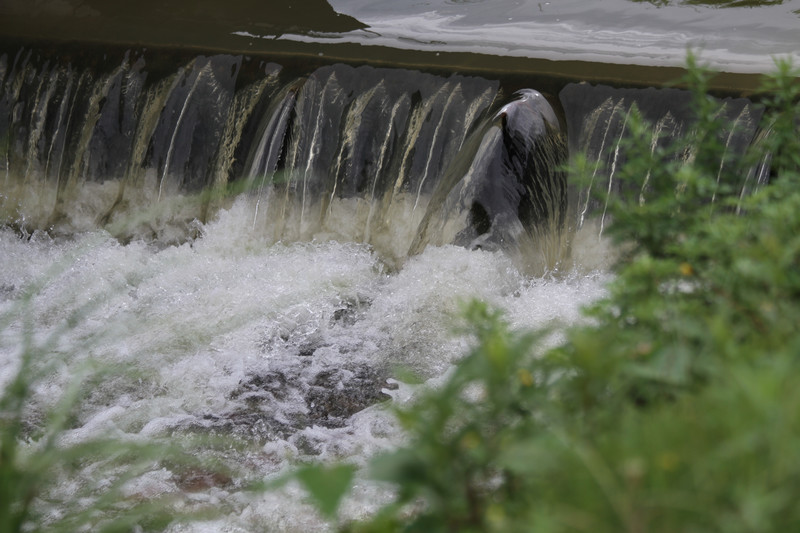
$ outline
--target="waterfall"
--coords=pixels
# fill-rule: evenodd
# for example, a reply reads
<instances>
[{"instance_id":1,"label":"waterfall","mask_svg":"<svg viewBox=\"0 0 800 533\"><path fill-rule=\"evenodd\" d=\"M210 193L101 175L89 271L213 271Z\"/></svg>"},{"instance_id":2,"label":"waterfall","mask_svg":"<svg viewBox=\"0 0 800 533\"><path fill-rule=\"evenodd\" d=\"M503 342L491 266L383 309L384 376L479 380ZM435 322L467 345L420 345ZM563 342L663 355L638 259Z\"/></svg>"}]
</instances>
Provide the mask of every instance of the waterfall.
<instances>
[{"instance_id":1,"label":"waterfall","mask_svg":"<svg viewBox=\"0 0 800 533\"><path fill-rule=\"evenodd\" d=\"M446 77L409 70L331 65L300 73L288 73L280 66L227 55L199 56L176 68L149 68L146 53L125 53L119 64L108 58L104 64L40 56L36 50L23 50L2 56L0 136L5 187L2 203L4 221L29 232L40 228L64 233L124 219L138 210L171 203L173 211L163 223L186 229L191 219L208 217L208 201L188 202L184 200L207 190L246 189L256 204L254 225L272 240L306 240L343 231L335 212L345 200L362 219L339 237L370 242L394 240L384 235L409 203L411 216L422 217L430 194L444 171L457 157L467 135L500 96L498 81L455 75ZM398 254L405 253L414 231L411 224L395 247Z\"/></svg>"},{"instance_id":2,"label":"waterfall","mask_svg":"<svg viewBox=\"0 0 800 533\"><path fill-rule=\"evenodd\" d=\"M252 228L268 243L335 239L368 243L392 262L420 252L428 244L506 249L540 273L554 267L569 254L569 237L590 219L599 220L599 235L609 221L598 191L612 195L627 190L615 173L626 159L617 144L626 134L627 118L634 105L654 126L653 150L691 130L690 93L676 89L635 89L568 83L555 95L527 100L538 80L513 97L500 80L454 74L446 76L405 69L338 64L291 68L238 55L197 56L187 60L163 60L144 51L125 51L117 60L109 53L104 60L48 55L32 48L0 55L0 150L4 190L0 203L2 220L24 233L43 228L57 235L103 226L122 239L145 237L168 243L192 238L193 220L206 221L238 195L252 204ZM720 112L730 126L721 136L732 157L720 163L718 180L727 174L737 155L756 139L760 109L746 99L723 99ZM593 166L589 183L567 185L563 169L567 153L584 152ZM769 177L767 160L735 184L742 198Z\"/></svg>"}]
</instances>

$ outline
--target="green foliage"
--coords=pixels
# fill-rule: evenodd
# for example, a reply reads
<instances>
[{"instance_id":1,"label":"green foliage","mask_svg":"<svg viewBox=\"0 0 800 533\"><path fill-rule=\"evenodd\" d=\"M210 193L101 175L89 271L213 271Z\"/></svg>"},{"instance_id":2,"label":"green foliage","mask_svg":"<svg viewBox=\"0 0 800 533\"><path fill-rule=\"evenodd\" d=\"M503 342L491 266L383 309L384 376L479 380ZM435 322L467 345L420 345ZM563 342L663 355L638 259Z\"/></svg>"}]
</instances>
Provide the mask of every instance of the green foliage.
<instances>
[{"instance_id":1,"label":"green foliage","mask_svg":"<svg viewBox=\"0 0 800 533\"><path fill-rule=\"evenodd\" d=\"M724 126L715 102L706 96L708 75L691 58L687 81L695 94L696 123L692 136L666 144L653 142L652 129L634 112L629 137L621 142L627 161L620 172L629 187L609 201L612 237L626 248L608 297L588 310L592 324L571 329L566 343L539 356L532 355L540 335L510 331L499 315L480 303L471 304L466 313L476 346L440 387L427 391L415 404L396 413L409 436L409 444L374 461L372 475L397 487L396 498L369 521L346 525L353 532L425 531L650 532L779 532L800 530L800 464L796 447L800 433L800 359L800 269L800 172L798 79L791 65L782 61L764 84L764 142L755 148L772 153L772 183L743 198L732 184L765 154L751 153L731 163L720 140ZM694 157L675 157L691 148Z\"/></svg>"},{"instance_id":2,"label":"green foliage","mask_svg":"<svg viewBox=\"0 0 800 533\"><path fill-rule=\"evenodd\" d=\"M774 165L779 174L790 173L796 174L800 168L800 135L798 135L798 108L800 104L800 85L797 80L798 72L789 60L776 60L776 71L764 79L763 90L765 94L765 103L768 109L767 118L770 135L767 139L765 150L772 154Z\"/></svg>"},{"instance_id":3,"label":"green foliage","mask_svg":"<svg viewBox=\"0 0 800 533\"><path fill-rule=\"evenodd\" d=\"M385 530L384 518L395 529L401 520L408 531L484 531L491 521L502 519L496 513L504 510L493 503L499 493L510 495L522 484L518 451L508 446L521 438L517 433L523 420L530 420L537 404L543 401L546 390L539 382L548 380L546 369L536 375L532 374L530 353L537 336L511 334L497 314L474 302L466 312L477 339L478 347L458 365L450 379L440 388L428 392L410 409L397 411L397 417L413 439L409 446L378 459L373 466L373 474L379 479L397 483L400 490L397 501L378 518L379 527L353 527L358 531ZM426 501L425 509L404 519L403 508L419 499Z\"/></svg>"},{"instance_id":4,"label":"green foliage","mask_svg":"<svg viewBox=\"0 0 800 533\"><path fill-rule=\"evenodd\" d=\"M307 467L298 471L295 475L309 493L317 507L327 518L335 518L341 498L349 487L356 469L350 465L335 465L330 467Z\"/></svg>"},{"instance_id":5,"label":"green foliage","mask_svg":"<svg viewBox=\"0 0 800 533\"><path fill-rule=\"evenodd\" d=\"M609 336L607 350L622 361L632 394L674 393L677 387L695 387L719 370L715 365L724 360L760 358L765 351L781 349L794 340L798 312L796 298L800 285L796 270L800 229L798 179L800 175L797 120L800 115L796 77L789 65L782 62L776 74L767 80L767 90L778 90L766 100L765 124L769 133L765 145L769 148L776 173L770 186L742 200L731 176L720 176L721 161L727 156L717 134L723 130L713 106L703 90L708 75L696 68L690 69L689 80L695 91L696 133L689 139L680 139L664 149L650 152L651 133L641 120L634 120L631 137L621 142L631 162L621 174L632 190L643 191L638 197L621 195L609 201L613 222L608 232L618 243L626 243L628 251L612 289L612 298L599 303L591 312L598 326L574 335ZM673 156L685 150L688 141L697 155L684 163ZM740 174L763 155L755 154L741 158Z\"/></svg>"}]
</instances>

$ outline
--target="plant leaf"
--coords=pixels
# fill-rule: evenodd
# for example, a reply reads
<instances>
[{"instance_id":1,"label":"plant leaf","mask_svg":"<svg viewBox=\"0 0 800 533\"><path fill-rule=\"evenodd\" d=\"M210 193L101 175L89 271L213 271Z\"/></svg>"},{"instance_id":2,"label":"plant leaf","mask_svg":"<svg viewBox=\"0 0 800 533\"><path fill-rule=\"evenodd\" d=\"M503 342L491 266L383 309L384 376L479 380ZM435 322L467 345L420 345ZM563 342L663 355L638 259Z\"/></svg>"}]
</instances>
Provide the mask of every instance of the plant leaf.
<instances>
[{"instance_id":1,"label":"plant leaf","mask_svg":"<svg viewBox=\"0 0 800 533\"><path fill-rule=\"evenodd\" d=\"M347 493L354 475L355 467L351 465L335 465L330 467L320 466L310 466L299 470L296 474L297 478L308 492L319 511L328 518L335 518L342 497Z\"/></svg>"}]
</instances>

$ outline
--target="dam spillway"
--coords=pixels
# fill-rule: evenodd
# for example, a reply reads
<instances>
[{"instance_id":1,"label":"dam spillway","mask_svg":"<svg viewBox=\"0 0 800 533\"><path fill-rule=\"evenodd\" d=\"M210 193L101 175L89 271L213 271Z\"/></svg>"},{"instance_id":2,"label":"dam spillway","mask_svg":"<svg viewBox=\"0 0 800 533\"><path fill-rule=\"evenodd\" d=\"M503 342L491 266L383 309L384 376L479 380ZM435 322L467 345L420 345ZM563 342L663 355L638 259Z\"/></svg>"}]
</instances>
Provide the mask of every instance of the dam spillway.
<instances>
[{"instance_id":1,"label":"dam spillway","mask_svg":"<svg viewBox=\"0 0 800 533\"><path fill-rule=\"evenodd\" d=\"M625 88L570 82L550 76L526 77L522 88L519 79L335 63L286 67L259 57L226 54L192 55L128 49L107 50L101 61L90 49L60 53L26 46L0 55L0 122L4 187L3 220L25 234L41 228L59 235L103 226L124 241L143 237L166 243L184 242L192 236L194 220L204 222L245 191L254 208L252 226L268 243L335 239L368 243L393 263L429 244L469 243L492 235L538 272L552 270L568 254L570 233L583 225L588 208L599 208L592 191L613 189L604 178L590 187L566 183L564 169L570 152L585 151L608 174L610 148L624 133L625 114L636 105L667 139L688 132L692 121L687 91ZM733 154L745 147L756 137L760 109L745 99L725 99L722 105L732 127L728 139ZM515 90L538 88L548 119L537 118L547 129L527 123L534 133L511 133L500 115L516 106ZM503 136L491 151L513 151L491 168L475 171L474 160L488 157L485 139L495 124ZM494 200L484 185L481 200L464 189L468 180L499 183ZM512 161L524 160L536 150L542 153L520 167ZM757 178L741 188L758 186Z\"/></svg>"}]
</instances>

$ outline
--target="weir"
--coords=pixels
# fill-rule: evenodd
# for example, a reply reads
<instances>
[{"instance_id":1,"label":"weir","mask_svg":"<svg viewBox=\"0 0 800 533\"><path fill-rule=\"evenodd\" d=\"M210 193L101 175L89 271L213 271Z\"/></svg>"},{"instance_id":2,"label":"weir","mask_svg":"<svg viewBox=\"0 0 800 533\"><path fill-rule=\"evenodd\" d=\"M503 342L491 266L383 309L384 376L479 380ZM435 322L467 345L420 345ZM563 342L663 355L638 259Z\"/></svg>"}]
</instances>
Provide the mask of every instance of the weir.
<instances>
[{"instance_id":1,"label":"weir","mask_svg":"<svg viewBox=\"0 0 800 533\"><path fill-rule=\"evenodd\" d=\"M103 186L105 197L93 200L91 218L100 225L131 214L129 210L183 196L235 187L254 199L257 206L254 223L273 239L309 239L324 231L335 231L329 223L336 200L353 200L353 207L364 211L363 226L343 238L371 241L387 223L387 213L406 203L421 218L431 192L448 165L455 159L468 135L499 97L498 82L456 75L445 77L414 71L340 65L323 66L300 74L287 72L278 64L229 55L199 56L160 75L147 70L145 56L126 52L119 63L102 68L79 68L57 58L39 58L34 50L2 55L3 91L1 103L4 176L7 192L4 202L6 220L32 229L71 224L74 231L87 221L70 220L70 215L86 198L88 188ZM210 203L221 198L222 193L197 199L194 210L175 218L175 224L185 224L188 217L206 219Z\"/></svg>"},{"instance_id":2,"label":"weir","mask_svg":"<svg viewBox=\"0 0 800 533\"><path fill-rule=\"evenodd\" d=\"M75 47L65 52L27 45L0 54L0 168L4 190L0 205L4 222L27 234L39 228L61 235L103 226L122 240L145 237L166 244L192 238L193 220L205 221L240 195L253 205L252 229L269 243L334 239L369 243L392 263L435 243L506 249L534 271L551 270L568 255L571 235L598 213L603 227L604 207L596 192L619 190L613 171L625 158L612 148L625 133L626 118L634 105L652 122L664 142L689 131L692 121L688 92L675 89L625 88L571 82L549 76L526 77L520 94L520 79L324 62L282 65L260 57L229 54L191 55L144 49L106 49L102 57L90 47ZM745 99L725 99L721 109L731 126L723 141L733 154L741 153L756 137L760 109ZM594 164L594 174L589 184L566 184L567 153L584 152ZM768 178L763 169L741 178L743 194Z\"/></svg>"}]
</instances>

